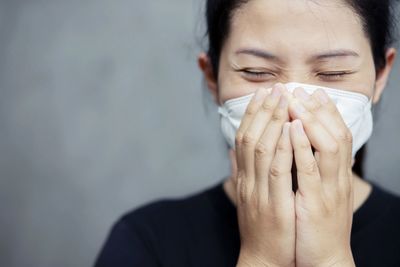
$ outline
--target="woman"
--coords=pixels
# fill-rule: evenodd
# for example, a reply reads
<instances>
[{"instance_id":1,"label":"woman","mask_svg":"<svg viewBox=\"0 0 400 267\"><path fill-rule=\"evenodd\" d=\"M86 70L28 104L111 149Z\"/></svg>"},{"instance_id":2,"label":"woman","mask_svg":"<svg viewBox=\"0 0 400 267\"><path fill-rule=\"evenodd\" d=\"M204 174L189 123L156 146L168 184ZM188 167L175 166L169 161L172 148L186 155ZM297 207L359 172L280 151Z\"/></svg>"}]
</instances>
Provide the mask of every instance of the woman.
<instances>
[{"instance_id":1,"label":"woman","mask_svg":"<svg viewBox=\"0 0 400 267\"><path fill-rule=\"evenodd\" d=\"M161 200L141 207L122 217L115 225L96 262L96 266L354 266L400 266L400 198L365 180L353 171L361 163L355 155L366 142L372 129L370 107L378 102L385 87L395 59L396 50L390 46L393 35L394 1L370 0L317 1L303 0L208 0L206 10L209 44L209 52L200 54L198 62L221 114L223 133L231 147L229 152L232 163L232 175L221 182L196 194L180 199Z\"/></svg>"}]
</instances>

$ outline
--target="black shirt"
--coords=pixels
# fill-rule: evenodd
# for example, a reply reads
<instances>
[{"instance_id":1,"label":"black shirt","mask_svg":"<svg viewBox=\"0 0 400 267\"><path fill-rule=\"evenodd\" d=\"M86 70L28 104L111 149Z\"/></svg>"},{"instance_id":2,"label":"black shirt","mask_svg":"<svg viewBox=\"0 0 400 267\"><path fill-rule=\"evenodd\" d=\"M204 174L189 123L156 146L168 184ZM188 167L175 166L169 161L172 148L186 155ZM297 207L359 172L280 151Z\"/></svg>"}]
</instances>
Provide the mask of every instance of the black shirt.
<instances>
[{"instance_id":1,"label":"black shirt","mask_svg":"<svg viewBox=\"0 0 400 267\"><path fill-rule=\"evenodd\" d=\"M235 266L238 258L240 247L239 230L237 220L236 208L224 191L223 180L196 193L180 198L161 199L141 206L121 217L114 225L95 263L96 267L112 266L117 267L121 266L140 267L155 266L178 267L182 266L211 267ZM400 267L400 197L369 181L372 186L372 191L367 199L353 215L353 223L351 235L351 246L355 262L357 267L371 266L378 267Z\"/></svg>"}]
</instances>

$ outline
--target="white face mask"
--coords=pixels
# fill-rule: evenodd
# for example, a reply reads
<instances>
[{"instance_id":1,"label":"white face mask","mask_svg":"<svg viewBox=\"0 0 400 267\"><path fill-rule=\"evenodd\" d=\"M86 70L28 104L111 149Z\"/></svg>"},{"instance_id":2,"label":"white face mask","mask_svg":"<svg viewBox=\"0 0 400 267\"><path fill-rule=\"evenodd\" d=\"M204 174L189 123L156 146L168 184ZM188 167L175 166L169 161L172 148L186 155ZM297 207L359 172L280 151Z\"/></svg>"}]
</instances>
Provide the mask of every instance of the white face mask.
<instances>
[{"instance_id":1,"label":"white face mask","mask_svg":"<svg viewBox=\"0 0 400 267\"><path fill-rule=\"evenodd\" d=\"M289 92L293 93L293 90L298 87L302 87L307 93L311 94L319 88L323 89L333 101L336 105L345 123L350 130L353 136L353 141L352 154L353 158L358 150L367 142L372 133L373 127L373 122L371 109L372 103L372 98L370 99L366 96L360 93L351 92L343 90L336 89L292 82L285 85ZM218 107L218 111L221 115L221 128L224 136L231 148L235 149L235 140L236 132L240 125L242 117L244 116L246 109L252 98L255 93L236 98L227 100L223 105Z\"/></svg>"}]
</instances>

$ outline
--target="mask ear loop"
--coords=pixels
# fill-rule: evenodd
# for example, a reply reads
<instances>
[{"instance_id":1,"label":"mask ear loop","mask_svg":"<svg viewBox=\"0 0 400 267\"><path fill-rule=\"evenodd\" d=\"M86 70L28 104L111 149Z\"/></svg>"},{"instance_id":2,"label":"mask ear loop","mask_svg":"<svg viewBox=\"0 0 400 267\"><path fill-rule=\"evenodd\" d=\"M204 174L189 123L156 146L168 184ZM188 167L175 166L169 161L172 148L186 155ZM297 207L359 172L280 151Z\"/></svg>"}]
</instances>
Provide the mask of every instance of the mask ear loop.
<instances>
[{"instance_id":1,"label":"mask ear loop","mask_svg":"<svg viewBox=\"0 0 400 267\"><path fill-rule=\"evenodd\" d=\"M370 106L371 106L372 109L375 105L372 104L373 97L372 96L369 100L367 105Z\"/></svg>"},{"instance_id":2,"label":"mask ear loop","mask_svg":"<svg viewBox=\"0 0 400 267\"><path fill-rule=\"evenodd\" d=\"M371 111L372 119L373 119L373 123L375 123L374 118L375 120L375 113L374 115L376 108L376 104L373 104L372 101L373 97L372 96L369 100L368 104L366 108L368 109L368 107Z\"/></svg>"}]
</instances>

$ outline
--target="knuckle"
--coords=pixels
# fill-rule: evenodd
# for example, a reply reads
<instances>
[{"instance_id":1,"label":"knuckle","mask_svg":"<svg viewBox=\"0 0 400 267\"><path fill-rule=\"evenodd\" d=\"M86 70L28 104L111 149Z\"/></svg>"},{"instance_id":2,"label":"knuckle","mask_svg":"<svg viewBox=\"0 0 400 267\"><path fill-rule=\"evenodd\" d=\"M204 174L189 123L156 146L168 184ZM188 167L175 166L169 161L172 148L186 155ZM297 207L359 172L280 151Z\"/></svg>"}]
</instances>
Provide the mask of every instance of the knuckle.
<instances>
[{"instance_id":1,"label":"knuckle","mask_svg":"<svg viewBox=\"0 0 400 267\"><path fill-rule=\"evenodd\" d=\"M307 175L313 175L318 171L318 167L316 162L315 161L312 161L305 163L302 168L302 172Z\"/></svg>"},{"instance_id":2,"label":"knuckle","mask_svg":"<svg viewBox=\"0 0 400 267\"><path fill-rule=\"evenodd\" d=\"M239 186L242 181L243 183L243 179L244 181L246 174L245 176L245 171L241 169L239 171L238 169L237 176L237 182Z\"/></svg>"},{"instance_id":3,"label":"knuckle","mask_svg":"<svg viewBox=\"0 0 400 267\"><path fill-rule=\"evenodd\" d=\"M255 149L255 157L256 159L260 159L268 155L272 154L273 150L271 146L269 145L267 145L261 142L258 142Z\"/></svg>"},{"instance_id":4,"label":"knuckle","mask_svg":"<svg viewBox=\"0 0 400 267\"><path fill-rule=\"evenodd\" d=\"M274 112L271 117L271 122L279 122L283 120L283 116L278 112Z\"/></svg>"},{"instance_id":5,"label":"knuckle","mask_svg":"<svg viewBox=\"0 0 400 267\"><path fill-rule=\"evenodd\" d=\"M248 202L248 193L247 184L245 180L246 179L238 178L238 186L237 190L240 203L242 203L243 204Z\"/></svg>"},{"instance_id":6,"label":"knuckle","mask_svg":"<svg viewBox=\"0 0 400 267\"><path fill-rule=\"evenodd\" d=\"M264 102L261 107L264 112L272 112L274 109L271 103L267 102Z\"/></svg>"},{"instance_id":7,"label":"knuckle","mask_svg":"<svg viewBox=\"0 0 400 267\"><path fill-rule=\"evenodd\" d=\"M306 150L310 149L310 144L307 142L303 142L299 143L299 146L300 150Z\"/></svg>"},{"instance_id":8,"label":"knuckle","mask_svg":"<svg viewBox=\"0 0 400 267\"><path fill-rule=\"evenodd\" d=\"M327 147L326 152L334 156L338 155L340 150L339 151L339 146L336 142L331 144Z\"/></svg>"},{"instance_id":9,"label":"knuckle","mask_svg":"<svg viewBox=\"0 0 400 267\"><path fill-rule=\"evenodd\" d=\"M315 112L321 109L322 108L322 104L318 101L313 101L310 103L310 107L309 108L311 112Z\"/></svg>"},{"instance_id":10,"label":"knuckle","mask_svg":"<svg viewBox=\"0 0 400 267\"><path fill-rule=\"evenodd\" d=\"M255 144L256 142L255 138L249 133L248 133L244 134L244 135L242 139L242 145L247 146L251 146Z\"/></svg>"},{"instance_id":11,"label":"knuckle","mask_svg":"<svg viewBox=\"0 0 400 267\"><path fill-rule=\"evenodd\" d=\"M235 143L236 147L240 147L242 145L243 139L243 133L241 131L237 131L235 138Z\"/></svg>"},{"instance_id":12,"label":"knuckle","mask_svg":"<svg viewBox=\"0 0 400 267\"><path fill-rule=\"evenodd\" d=\"M278 153L279 150L279 152L283 152L287 150L287 147L285 143L281 140L278 142L276 149Z\"/></svg>"},{"instance_id":13,"label":"knuckle","mask_svg":"<svg viewBox=\"0 0 400 267\"><path fill-rule=\"evenodd\" d=\"M271 179L277 178L281 176L282 175L282 171L278 164L277 163L273 163L275 164L272 164L269 171L269 175Z\"/></svg>"},{"instance_id":14,"label":"knuckle","mask_svg":"<svg viewBox=\"0 0 400 267\"><path fill-rule=\"evenodd\" d=\"M246 109L245 114L245 116L253 116L257 111L257 110L255 106L256 105L251 104L250 103Z\"/></svg>"},{"instance_id":15,"label":"knuckle","mask_svg":"<svg viewBox=\"0 0 400 267\"><path fill-rule=\"evenodd\" d=\"M339 137L340 141L342 141L346 143L352 143L353 141L353 137L351 132L349 131L351 130L345 129L347 130L340 131L338 135L338 139Z\"/></svg>"}]
</instances>

